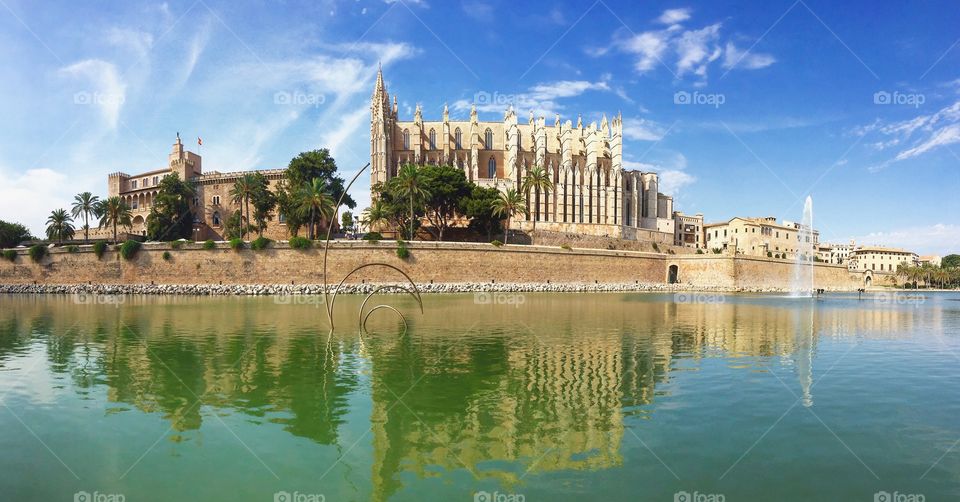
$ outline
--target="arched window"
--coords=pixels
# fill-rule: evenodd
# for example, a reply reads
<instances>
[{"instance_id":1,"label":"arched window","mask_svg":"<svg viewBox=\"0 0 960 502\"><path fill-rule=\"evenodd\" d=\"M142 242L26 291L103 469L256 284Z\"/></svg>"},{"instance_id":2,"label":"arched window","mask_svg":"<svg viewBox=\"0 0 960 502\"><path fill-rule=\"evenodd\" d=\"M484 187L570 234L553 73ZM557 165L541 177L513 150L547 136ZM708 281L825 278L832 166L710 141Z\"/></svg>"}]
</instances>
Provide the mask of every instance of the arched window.
<instances>
[{"instance_id":1,"label":"arched window","mask_svg":"<svg viewBox=\"0 0 960 502\"><path fill-rule=\"evenodd\" d=\"M219 226L221 225L221 221L219 212L214 212L212 216L212 221L214 226Z\"/></svg>"},{"instance_id":2,"label":"arched window","mask_svg":"<svg viewBox=\"0 0 960 502\"><path fill-rule=\"evenodd\" d=\"M436 149L436 133L434 129L431 129L429 133L429 148L432 149Z\"/></svg>"},{"instance_id":3,"label":"arched window","mask_svg":"<svg viewBox=\"0 0 960 502\"><path fill-rule=\"evenodd\" d=\"M409 130L405 129L403 132L403 149L405 150L409 150L410 148L410 137Z\"/></svg>"},{"instance_id":4,"label":"arched window","mask_svg":"<svg viewBox=\"0 0 960 502\"><path fill-rule=\"evenodd\" d=\"M458 149L462 149L462 133L460 129L461 128L456 128L455 133L455 148Z\"/></svg>"},{"instance_id":5,"label":"arched window","mask_svg":"<svg viewBox=\"0 0 960 502\"><path fill-rule=\"evenodd\" d=\"M496 158L491 156L488 160L487 170L488 178L496 178Z\"/></svg>"},{"instance_id":6,"label":"arched window","mask_svg":"<svg viewBox=\"0 0 960 502\"><path fill-rule=\"evenodd\" d=\"M485 132L485 139L484 144L486 149L491 150L489 149L493 149L493 134L492 130L488 128Z\"/></svg>"}]
</instances>

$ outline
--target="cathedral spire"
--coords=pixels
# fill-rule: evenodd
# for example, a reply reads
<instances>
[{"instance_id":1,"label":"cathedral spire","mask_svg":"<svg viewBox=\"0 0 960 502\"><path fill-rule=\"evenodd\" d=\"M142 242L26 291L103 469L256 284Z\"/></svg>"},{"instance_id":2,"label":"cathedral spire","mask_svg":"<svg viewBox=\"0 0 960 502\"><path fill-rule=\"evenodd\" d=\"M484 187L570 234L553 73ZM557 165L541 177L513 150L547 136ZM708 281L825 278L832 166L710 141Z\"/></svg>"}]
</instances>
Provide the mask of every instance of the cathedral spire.
<instances>
[{"instance_id":1,"label":"cathedral spire","mask_svg":"<svg viewBox=\"0 0 960 502\"><path fill-rule=\"evenodd\" d=\"M378 61L378 70L376 80L375 88L373 94L374 101L385 101L389 103L387 96L387 90L383 78L382 71L382 67Z\"/></svg>"}]
</instances>

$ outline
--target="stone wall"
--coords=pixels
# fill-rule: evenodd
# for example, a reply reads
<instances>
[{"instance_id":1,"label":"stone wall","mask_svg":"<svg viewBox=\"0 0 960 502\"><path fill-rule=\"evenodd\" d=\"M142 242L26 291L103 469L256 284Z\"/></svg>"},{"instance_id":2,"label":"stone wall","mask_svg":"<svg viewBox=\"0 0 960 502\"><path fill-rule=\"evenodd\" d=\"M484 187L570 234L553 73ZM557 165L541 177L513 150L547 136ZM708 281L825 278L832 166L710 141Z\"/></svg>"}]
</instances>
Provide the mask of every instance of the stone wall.
<instances>
[{"instance_id":1,"label":"stone wall","mask_svg":"<svg viewBox=\"0 0 960 502\"><path fill-rule=\"evenodd\" d=\"M356 267L364 267L346 279L346 283L377 282L401 282L404 278L393 269L368 265L381 262L407 272L416 283L490 282L527 283L634 283L661 284L667 282L670 265L677 266L679 282L690 287L738 289L786 289L793 275L793 262L763 258L689 254L679 255L641 252L514 245L499 247L484 243L408 242L411 256L405 261L396 256L396 243L389 241L374 244L361 241L338 241L331 244L328 260L330 283L337 283ZM81 246L79 251L71 253L62 248L54 249L39 263L34 263L23 249L13 263L0 258L0 284L80 284L86 282L116 284L315 284L323 282L323 253L321 249L294 250L279 242L262 251L244 250L236 251L221 243L216 249L206 250L199 244L185 244L180 250L163 243L145 245L131 261L124 260L112 249L98 259L89 246ZM861 278L840 266L815 264L815 287L830 289L854 289L862 285ZM164 251L170 253L170 260L163 259Z\"/></svg>"}]
</instances>

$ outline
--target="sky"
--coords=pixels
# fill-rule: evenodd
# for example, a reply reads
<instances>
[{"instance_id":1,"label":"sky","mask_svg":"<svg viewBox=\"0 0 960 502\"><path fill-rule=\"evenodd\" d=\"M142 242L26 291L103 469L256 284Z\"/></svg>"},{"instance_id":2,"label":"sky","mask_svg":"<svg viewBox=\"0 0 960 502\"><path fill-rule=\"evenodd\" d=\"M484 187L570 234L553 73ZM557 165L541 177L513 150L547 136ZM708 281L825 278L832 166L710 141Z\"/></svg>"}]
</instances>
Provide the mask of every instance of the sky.
<instances>
[{"instance_id":1,"label":"sky","mask_svg":"<svg viewBox=\"0 0 960 502\"><path fill-rule=\"evenodd\" d=\"M108 172L135 173L164 167L177 131L190 149L202 154L204 172L283 168L298 152L328 147L348 180L369 160L369 102L379 63L391 94L397 94L403 121L421 104L426 120L438 120L446 103L453 118L466 118L475 103L483 120L500 120L509 104L526 114L590 122L623 113L625 168L659 171L662 191L675 197L675 209L716 222L739 216L770 216L798 222L806 196L813 198L814 224L824 241L900 246L923 254L960 252L960 10L954 1L904 2L793 0L683 2L436 0L217 1L213 0L99 2L0 0L0 192L0 220L22 222L41 236L47 216L84 190L105 196ZM369 178L364 174L351 192L362 208L369 203Z\"/></svg>"}]
</instances>

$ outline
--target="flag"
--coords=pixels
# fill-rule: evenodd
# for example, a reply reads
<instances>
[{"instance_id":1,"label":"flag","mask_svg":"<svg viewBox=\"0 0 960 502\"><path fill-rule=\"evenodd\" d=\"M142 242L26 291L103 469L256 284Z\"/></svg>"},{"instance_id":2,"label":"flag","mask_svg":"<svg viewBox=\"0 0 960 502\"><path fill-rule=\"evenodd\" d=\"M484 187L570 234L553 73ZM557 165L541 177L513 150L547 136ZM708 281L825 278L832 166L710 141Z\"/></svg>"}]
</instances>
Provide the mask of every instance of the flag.
<instances>
[{"instance_id":1,"label":"flag","mask_svg":"<svg viewBox=\"0 0 960 502\"><path fill-rule=\"evenodd\" d=\"M201 146L202 146L202 138L198 137L198 145Z\"/></svg>"}]
</instances>

